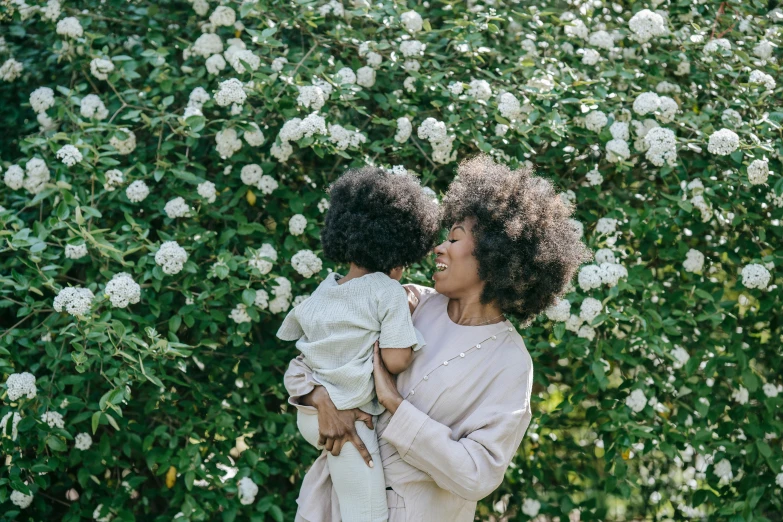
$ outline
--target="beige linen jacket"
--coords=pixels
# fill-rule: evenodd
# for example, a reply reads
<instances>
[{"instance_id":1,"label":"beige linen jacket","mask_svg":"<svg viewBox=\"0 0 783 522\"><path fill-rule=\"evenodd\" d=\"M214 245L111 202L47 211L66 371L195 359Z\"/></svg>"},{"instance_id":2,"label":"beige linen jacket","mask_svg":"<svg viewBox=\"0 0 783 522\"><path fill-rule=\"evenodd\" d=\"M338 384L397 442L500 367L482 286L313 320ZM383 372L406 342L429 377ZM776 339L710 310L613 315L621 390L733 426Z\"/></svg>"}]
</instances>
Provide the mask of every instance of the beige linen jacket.
<instances>
[{"instance_id":1,"label":"beige linen jacket","mask_svg":"<svg viewBox=\"0 0 783 522\"><path fill-rule=\"evenodd\" d=\"M419 300L411 319L427 341L426 347L415 353L411 366L397 376L397 387L404 400L393 416L387 410L379 418L376 426L386 483L390 522L470 522L474 520L477 501L487 496L499 486L531 420L530 397L533 379L533 364L522 338L509 321L483 326L465 326L454 323L446 313L448 298L427 287L406 285ZM298 500L297 522L340 522L339 504L331 482L324 451L305 475ZM298 404L299 399L311 391L316 383L304 362L298 357L292 361L285 375L285 385L290 395L289 402L303 412L315 414L314 408Z\"/></svg>"}]
</instances>

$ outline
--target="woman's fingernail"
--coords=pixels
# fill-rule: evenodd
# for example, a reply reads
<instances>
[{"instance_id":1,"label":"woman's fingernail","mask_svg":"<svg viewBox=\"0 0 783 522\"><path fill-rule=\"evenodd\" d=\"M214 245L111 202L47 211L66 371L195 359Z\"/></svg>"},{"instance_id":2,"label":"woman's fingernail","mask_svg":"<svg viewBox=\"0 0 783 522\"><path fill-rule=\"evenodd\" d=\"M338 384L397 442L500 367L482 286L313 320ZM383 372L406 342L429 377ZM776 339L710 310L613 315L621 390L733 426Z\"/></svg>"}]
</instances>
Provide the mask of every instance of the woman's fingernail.
<instances>
[{"instance_id":1,"label":"woman's fingernail","mask_svg":"<svg viewBox=\"0 0 783 522\"><path fill-rule=\"evenodd\" d=\"M374 462L372 461L369 462L369 467L373 468L374 466Z\"/></svg>"}]
</instances>

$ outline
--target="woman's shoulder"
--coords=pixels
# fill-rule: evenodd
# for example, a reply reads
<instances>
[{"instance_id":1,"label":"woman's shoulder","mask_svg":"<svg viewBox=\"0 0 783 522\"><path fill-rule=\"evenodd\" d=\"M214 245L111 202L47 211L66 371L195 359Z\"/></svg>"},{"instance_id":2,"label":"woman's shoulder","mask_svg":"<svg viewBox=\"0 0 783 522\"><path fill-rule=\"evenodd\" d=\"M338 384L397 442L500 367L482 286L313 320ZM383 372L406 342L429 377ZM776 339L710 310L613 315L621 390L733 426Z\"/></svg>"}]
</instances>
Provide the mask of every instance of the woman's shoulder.
<instances>
[{"instance_id":1,"label":"woman's shoulder","mask_svg":"<svg viewBox=\"0 0 783 522\"><path fill-rule=\"evenodd\" d=\"M434 288L416 284L410 283L403 285L411 300L420 305L424 301L436 295L440 295Z\"/></svg>"},{"instance_id":2,"label":"woman's shoulder","mask_svg":"<svg viewBox=\"0 0 783 522\"><path fill-rule=\"evenodd\" d=\"M504 346L503 355L508 363L506 366L510 371L517 373L525 373L533 370L533 361L522 336L517 330L509 321L505 321L506 329L503 336L499 336L500 345Z\"/></svg>"}]
</instances>

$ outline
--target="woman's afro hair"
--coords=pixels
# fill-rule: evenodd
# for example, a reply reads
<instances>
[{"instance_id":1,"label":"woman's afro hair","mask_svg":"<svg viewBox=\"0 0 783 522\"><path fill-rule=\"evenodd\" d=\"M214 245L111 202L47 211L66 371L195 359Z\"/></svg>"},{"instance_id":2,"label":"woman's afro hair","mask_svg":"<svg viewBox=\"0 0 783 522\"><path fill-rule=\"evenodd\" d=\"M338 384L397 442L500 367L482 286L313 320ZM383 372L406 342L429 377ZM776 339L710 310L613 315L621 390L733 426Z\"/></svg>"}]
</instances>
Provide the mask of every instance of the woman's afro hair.
<instances>
[{"instance_id":1,"label":"woman's afro hair","mask_svg":"<svg viewBox=\"0 0 783 522\"><path fill-rule=\"evenodd\" d=\"M523 324L528 324L541 312L555 303L581 264L592 259L592 253L582 241L579 233L568 221L575 207L561 198L550 181L532 173L532 169L522 168L515 170L494 162L488 155L482 154L462 161L458 168L458 178L452 183L443 199L443 224L448 227L467 218L475 218L472 232L475 242L474 256L478 259L480 279L486 283L481 298L482 303L496 302L502 311L515 317Z\"/></svg>"},{"instance_id":2,"label":"woman's afro hair","mask_svg":"<svg viewBox=\"0 0 783 522\"><path fill-rule=\"evenodd\" d=\"M417 178L409 174L393 174L382 168L365 167L348 170L329 187L330 205L321 234L324 256L336 262L353 263L368 270L389 273L392 269L419 261L431 251L438 237L440 226L440 211L438 203L424 192Z\"/></svg>"}]
</instances>

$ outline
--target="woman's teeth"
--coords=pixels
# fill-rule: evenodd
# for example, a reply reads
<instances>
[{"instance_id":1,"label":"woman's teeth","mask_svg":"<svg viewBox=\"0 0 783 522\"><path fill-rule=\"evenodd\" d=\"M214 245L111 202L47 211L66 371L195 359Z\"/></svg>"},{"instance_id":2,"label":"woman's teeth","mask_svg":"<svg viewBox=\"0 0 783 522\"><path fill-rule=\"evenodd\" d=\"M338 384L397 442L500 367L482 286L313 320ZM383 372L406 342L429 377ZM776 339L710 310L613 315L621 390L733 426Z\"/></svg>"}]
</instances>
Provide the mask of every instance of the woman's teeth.
<instances>
[{"instance_id":1,"label":"woman's teeth","mask_svg":"<svg viewBox=\"0 0 783 522\"><path fill-rule=\"evenodd\" d=\"M440 272L448 268L448 265L447 265L443 263L437 263L436 266L436 271Z\"/></svg>"}]
</instances>

